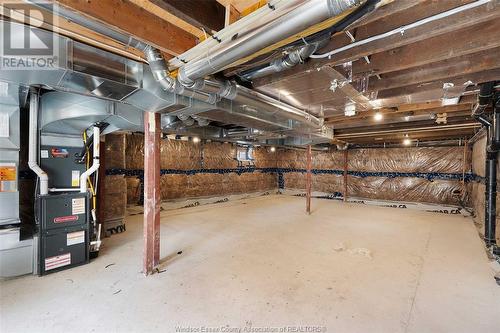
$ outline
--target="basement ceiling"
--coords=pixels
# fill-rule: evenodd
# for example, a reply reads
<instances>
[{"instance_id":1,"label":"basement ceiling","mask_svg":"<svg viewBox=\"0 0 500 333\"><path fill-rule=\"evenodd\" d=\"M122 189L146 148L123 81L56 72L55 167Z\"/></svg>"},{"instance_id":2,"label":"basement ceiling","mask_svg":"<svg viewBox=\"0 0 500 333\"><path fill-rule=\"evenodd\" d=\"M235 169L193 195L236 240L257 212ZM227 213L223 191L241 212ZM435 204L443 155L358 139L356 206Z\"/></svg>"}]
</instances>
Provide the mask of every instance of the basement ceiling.
<instances>
[{"instance_id":1,"label":"basement ceiling","mask_svg":"<svg viewBox=\"0 0 500 333\"><path fill-rule=\"evenodd\" d=\"M468 115L476 99L479 83L500 80L500 40L497 35L500 30L500 0L447 0L443 1L423 0L400 0L396 1L382 1L383 5L352 24L343 31L335 33L316 54L332 54L323 58L306 59L303 63L285 71L243 83L249 87L325 119L325 123L333 127L336 138L348 142L396 142L406 133L417 140L471 137L479 127ZM178 57L228 24L225 12L229 4L237 13L236 20L262 5L266 1L202 0L114 0L88 2L61 0L60 5L98 20L112 28L129 34L160 49L167 59ZM58 23L59 33L134 59L143 58L140 52L61 18ZM290 49L276 50L240 65L229 67L221 74L231 79L239 80L242 72L281 57ZM231 119L212 111L211 119L231 123ZM355 114L351 117L345 116L346 109L352 109L355 104ZM377 121L372 117L377 113L383 114L382 120ZM386 132L396 127L399 132ZM426 130L418 130L424 122ZM375 133L386 130L382 136Z\"/></svg>"}]
</instances>

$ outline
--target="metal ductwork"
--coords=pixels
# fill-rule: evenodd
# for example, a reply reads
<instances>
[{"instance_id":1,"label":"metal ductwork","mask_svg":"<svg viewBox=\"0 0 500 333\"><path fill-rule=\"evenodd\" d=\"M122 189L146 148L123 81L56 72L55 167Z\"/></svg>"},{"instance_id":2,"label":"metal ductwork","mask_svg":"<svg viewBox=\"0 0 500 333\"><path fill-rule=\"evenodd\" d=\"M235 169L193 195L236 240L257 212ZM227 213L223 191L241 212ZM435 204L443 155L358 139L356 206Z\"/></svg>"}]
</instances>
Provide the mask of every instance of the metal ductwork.
<instances>
[{"instance_id":1,"label":"metal ductwork","mask_svg":"<svg viewBox=\"0 0 500 333\"><path fill-rule=\"evenodd\" d=\"M67 135L76 135L80 136L83 131L93 124L100 122L109 124L101 134L105 134L120 130L124 130L139 131L143 130L143 112L139 112L136 108L126 104L104 99L92 98L88 96L63 92L47 92L41 96L41 105L40 128L43 133L55 133Z\"/></svg>"},{"instance_id":2,"label":"metal ductwork","mask_svg":"<svg viewBox=\"0 0 500 333\"><path fill-rule=\"evenodd\" d=\"M361 0L314 0L310 1L306 1L301 5L282 16L271 22L232 40L221 44L209 50L208 54L197 59L192 60L179 69L179 81L184 85L190 87L195 85L197 80L218 72L235 62L267 47L303 31L308 28L340 14L349 9L361 3Z\"/></svg>"},{"instance_id":3,"label":"metal ductwork","mask_svg":"<svg viewBox=\"0 0 500 333\"><path fill-rule=\"evenodd\" d=\"M78 93L131 105L143 111L168 113L177 116L182 113L191 116L203 113L203 119L220 121L241 126L259 128L268 131L275 131L294 136L303 135L322 138L327 140L332 138L332 130L323 126L323 120L278 100L228 81L198 79L190 86L182 85L180 80L170 77L165 61L159 52L145 44L120 32L114 31L101 23L93 21L67 9L63 9L58 14L75 22L131 46L144 50L149 66L58 36L60 48L60 67L53 71L36 71L23 73L13 70L0 72L0 80L13 81L27 86L38 85L52 89ZM310 26L325 20L355 5L361 1L338 1L314 0L301 5L268 24L262 24L266 31L274 31L274 35L267 33L265 40L258 36L259 48L263 48L277 40L281 40L289 36L296 29L301 31ZM255 47L254 42L247 37L254 33L250 31L247 35L218 45L229 47L234 52L240 47L239 56L243 56ZM302 18L288 23L284 18L293 13L296 17L299 9ZM230 64L231 57L226 57L224 63ZM37 5L43 7L43 2L31 1ZM292 64L295 58L289 57ZM228 114L221 116L221 111Z\"/></svg>"},{"instance_id":4,"label":"metal ductwork","mask_svg":"<svg viewBox=\"0 0 500 333\"><path fill-rule=\"evenodd\" d=\"M261 112L266 112L272 115L280 115L284 118L288 119L292 119L314 128L320 128L323 124L323 120L312 115L304 111L274 99L268 96L240 86L233 82L212 80L198 80L192 87L186 88L179 80L169 76L166 63L160 51L148 46L145 52L146 59L150 64L153 75L162 87L167 91L200 99L192 94L207 94L213 97L207 98L206 102L213 101L214 105L222 97Z\"/></svg>"},{"instance_id":5,"label":"metal ductwork","mask_svg":"<svg viewBox=\"0 0 500 333\"><path fill-rule=\"evenodd\" d=\"M251 81L254 79L262 77L286 70L291 68L303 62L312 54L318 49L321 43L317 41L316 43L310 44L298 49L291 52L282 58L276 59L269 64L269 65L259 69L246 72L242 74L242 78L246 80Z\"/></svg>"}]
</instances>

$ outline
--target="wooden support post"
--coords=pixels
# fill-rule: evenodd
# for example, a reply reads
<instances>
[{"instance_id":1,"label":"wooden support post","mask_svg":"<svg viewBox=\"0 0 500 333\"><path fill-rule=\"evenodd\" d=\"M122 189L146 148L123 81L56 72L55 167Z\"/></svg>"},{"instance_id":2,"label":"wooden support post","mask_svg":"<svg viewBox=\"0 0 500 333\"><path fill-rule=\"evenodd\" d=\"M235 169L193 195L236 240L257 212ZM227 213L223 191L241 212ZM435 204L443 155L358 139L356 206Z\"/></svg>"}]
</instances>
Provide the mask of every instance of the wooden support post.
<instances>
[{"instance_id":1,"label":"wooden support post","mask_svg":"<svg viewBox=\"0 0 500 333\"><path fill-rule=\"evenodd\" d=\"M156 113L144 113L144 120L145 129L144 140L144 229L143 272L146 275L150 275L159 263L160 237L160 206L161 202L160 193L160 136L161 132L160 121L160 114Z\"/></svg>"},{"instance_id":2,"label":"wooden support post","mask_svg":"<svg viewBox=\"0 0 500 333\"><path fill-rule=\"evenodd\" d=\"M347 187L348 181L348 149L344 150L344 190L343 197L345 203L347 201L348 193L348 185Z\"/></svg>"},{"instance_id":3,"label":"wooden support post","mask_svg":"<svg viewBox=\"0 0 500 333\"><path fill-rule=\"evenodd\" d=\"M307 164L306 185L306 210L309 215L311 212L311 200L312 180L311 170L312 166L311 145L308 145L307 150Z\"/></svg>"}]
</instances>

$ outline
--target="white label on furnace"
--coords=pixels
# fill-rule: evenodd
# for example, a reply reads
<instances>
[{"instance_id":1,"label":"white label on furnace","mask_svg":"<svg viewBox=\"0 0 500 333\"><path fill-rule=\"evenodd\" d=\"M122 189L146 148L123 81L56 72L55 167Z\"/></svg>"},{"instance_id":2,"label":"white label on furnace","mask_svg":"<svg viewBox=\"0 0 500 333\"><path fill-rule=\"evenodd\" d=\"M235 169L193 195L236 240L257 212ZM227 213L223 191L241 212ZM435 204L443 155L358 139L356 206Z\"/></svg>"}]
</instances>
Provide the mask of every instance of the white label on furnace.
<instances>
[{"instance_id":1,"label":"white label on furnace","mask_svg":"<svg viewBox=\"0 0 500 333\"><path fill-rule=\"evenodd\" d=\"M41 158L49 158L48 150L41 150L41 155L40 153Z\"/></svg>"},{"instance_id":2,"label":"white label on furnace","mask_svg":"<svg viewBox=\"0 0 500 333\"><path fill-rule=\"evenodd\" d=\"M75 198L73 199L72 200L72 215L77 215L86 213L85 212L85 198Z\"/></svg>"},{"instance_id":3,"label":"white label on furnace","mask_svg":"<svg viewBox=\"0 0 500 333\"><path fill-rule=\"evenodd\" d=\"M79 232L75 232L69 233L67 235L67 246L84 243L85 239L85 232L83 231L77 231Z\"/></svg>"},{"instance_id":4,"label":"white label on furnace","mask_svg":"<svg viewBox=\"0 0 500 333\"><path fill-rule=\"evenodd\" d=\"M7 113L0 113L0 137L3 137L8 138L9 136L9 114Z\"/></svg>"},{"instance_id":5,"label":"white label on furnace","mask_svg":"<svg viewBox=\"0 0 500 333\"><path fill-rule=\"evenodd\" d=\"M72 187L76 187L80 186L80 171L78 170L72 170L72 182L71 180Z\"/></svg>"},{"instance_id":6,"label":"white label on furnace","mask_svg":"<svg viewBox=\"0 0 500 333\"><path fill-rule=\"evenodd\" d=\"M47 271L53 269L71 264L71 253L66 253L66 254L50 257L45 259L45 270Z\"/></svg>"}]
</instances>

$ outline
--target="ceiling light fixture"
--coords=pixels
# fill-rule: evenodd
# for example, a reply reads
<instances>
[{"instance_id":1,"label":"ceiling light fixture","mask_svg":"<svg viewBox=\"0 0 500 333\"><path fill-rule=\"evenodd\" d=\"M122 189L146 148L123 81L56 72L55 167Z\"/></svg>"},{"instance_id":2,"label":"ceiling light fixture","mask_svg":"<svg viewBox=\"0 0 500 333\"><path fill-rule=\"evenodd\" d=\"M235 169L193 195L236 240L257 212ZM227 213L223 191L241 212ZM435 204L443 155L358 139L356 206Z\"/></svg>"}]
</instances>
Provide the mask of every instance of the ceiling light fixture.
<instances>
[{"instance_id":1,"label":"ceiling light fixture","mask_svg":"<svg viewBox=\"0 0 500 333\"><path fill-rule=\"evenodd\" d=\"M383 114L380 112L376 112L374 115L374 120L377 121L381 121L383 118Z\"/></svg>"},{"instance_id":2,"label":"ceiling light fixture","mask_svg":"<svg viewBox=\"0 0 500 333\"><path fill-rule=\"evenodd\" d=\"M411 140L408 135L409 134L405 134L405 138L403 140L403 145L407 146L411 145Z\"/></svg>"},{"instance_id":3,"label":"ceiling light fixture","mask_svg":"<svg viewBox=\"0 0 500 333\"><path fill-rule=\"evenodd\" d=\"M200 142L200 138L198 137L193 137L192 139L193 143L199 143Z\"/></svg>"},{"instance_id":4,"label":"ceiling light fixture","mask_svg":"<svg viewBox=\"0 0 500 333\"><path fill-rule=\"evenodd\" d=\"M276 148L275 147L271 147L270 150L271 152L275 152L276 150Z\"/></svg>"}]
</instances>

